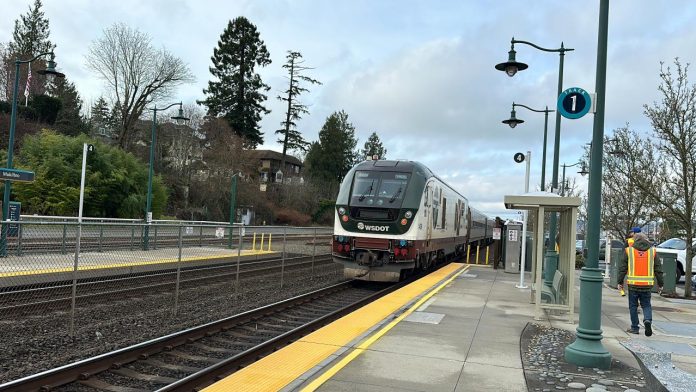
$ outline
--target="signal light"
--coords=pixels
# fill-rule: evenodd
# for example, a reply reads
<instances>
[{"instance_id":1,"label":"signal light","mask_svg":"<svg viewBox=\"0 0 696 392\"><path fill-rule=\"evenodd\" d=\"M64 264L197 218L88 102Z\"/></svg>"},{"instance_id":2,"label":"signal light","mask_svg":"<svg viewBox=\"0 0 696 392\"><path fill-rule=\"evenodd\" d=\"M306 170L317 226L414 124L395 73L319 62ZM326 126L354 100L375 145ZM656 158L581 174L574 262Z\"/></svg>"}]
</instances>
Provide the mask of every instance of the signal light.
<instances>
[{"instance_id":1,"label":"signal light","mask_svg":"<svg viewBox=\"0 0 696 392\"><path fill-rule=\"evenodd\" d=\"M343 250L343 246L344 245L340 244L337 246L338 252L342 252Z\"/></svg>"},{"instance_id":2,"label":"signal light","mask_svg":"<svg viewBox=\"0 0 696 392\"><path fill-rule=\"evenodd\" d=\"M345 250L345 252L350 252L350 245L348 244L346 244L344 248Z\"/></svg>"},{"instance_id":3,"label":"signal light","mask_svg":"<svg viewBox=\"0 0 696 392\"><path fill-rule=\"evenodd\" d=\"M343 215L341 219L342 219L343 222L347 222L348 221L348 217L347 215Z\"/></svg>"},{"instance_id":4,"label":"signal light","mask_svg":"<svg viewBox=\"0 0 696 392\"><path fill-rule=\"evenodd\" d=\"M404 248L402 248L401 251L402 256L405 256L408 252L408 250Z\"/></svg>"},{"instance_id":5,"label":"signal light","mask_svg":"<svg viewBox=\"0 0 696 392\"><path fill-rule=\"evenodd\" d=\"M410 211L406 211L404 215L405 218L410 219L413 215L414 214Z\"/></svg>"},{"instance_id":6,"label":"signal light","mask_svg":"<svg viewBox=\"0 0 696 392\"><path fill-rule=\"evenodd\" d=\"M408 223L407 218L406 220L405 218L401 220L401 225L406 225Z\"/></svg>"}]
</instances>

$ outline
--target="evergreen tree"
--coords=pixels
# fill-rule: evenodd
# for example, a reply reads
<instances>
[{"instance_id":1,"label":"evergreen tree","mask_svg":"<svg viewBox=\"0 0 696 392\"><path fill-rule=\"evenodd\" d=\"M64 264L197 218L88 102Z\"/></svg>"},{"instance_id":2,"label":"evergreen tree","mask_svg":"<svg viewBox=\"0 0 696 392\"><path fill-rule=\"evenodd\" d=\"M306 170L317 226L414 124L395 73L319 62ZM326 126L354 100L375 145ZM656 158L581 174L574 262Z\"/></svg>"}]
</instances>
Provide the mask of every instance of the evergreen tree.
<instances>
[{"instance_id":1,"label":"evergreen tree","mask_svg":"<svg viewBox=\"0 0 696 392\"><path fill-rule=\"evenodd\" d=\"M246 139L247 147L254 148L258 145L263 143L263 134L260 129L261 114L266 114L270 112L262 105L267 97L263 93L271 88L263 82L259 74L254 72L256 66L262 67L271 63L270 57L263 40L260 39L256 26L244 17L238 17L230 21L221 36L211 58L213 65L210 69L214 79L209 81L208 88L202 91L207 95L206 100L198 101L207 107L209 115L224 117L236 134Z\"/></svg>"},{"instance_id":2,"label":"evergreen tree","mask_svg":"<svg viewBox=\"0 0 696 392\"><path fill-rule=\"evenodd\" d=\"M373 132L368 139L364 145L364 148L361 152L361 158L363 159L369 156L371 157L377 155L381 159L385 159L387 151L386 148L384 148L382 143L376 132Z\"/></svg>"},{"instance_id":3,"label":"evergreen tree","mask_svg":"<svg viewBox=\"0 0 696 392\"><path fill-rule=\"evenodd\" d=\"M50 89L50 94L61 101L61 107L57 114L55 125L56 129L61 133L67 135L74 136L87 132L88 128L81 113L82 107L82 101L73 82L69 82L66 78L58 78Z\"/></svg>"},{"instance_id":4,"label":"evergreen tree","mask_svg":"<svg viewBox=\"0 0 696 392\"><path fill-rule=\"evenodd\" d=\"M357 143L354 126L349 122L347 113L340 111L332 114L328 117L319 133L319 141L311 144L305 162L308 175L314 179L335 183L340 182L353 165L359 161L359 152L355 150Z\"/></svg>"},{"instance_id":5,"label":"evergreen tree","mask_svg":"<svg viewBox=\"0 0 696 392\"><path fill-rule=\"evenodd\" d=\"M49 22L41 9L42 5L41 0L35 0L34 5L29 7L29 11L24 15L20 15L20 19L16 19L13 34L13 39L8 46L12 59L19 58L23 60L30 59L39 54L52 51L55 46L49 39L50 32L49 27ZM44 67L43 61L36 61L30 65L32 68L32 81L30 87L30 95L36 95L43 94L46 81L46 77L36 72ZM20 87L25 85L28 72L25 67L21 69L25 70L20 74ZM14 69L12 69L10 76L7 81L14 80Z\"/></svg>"},{"instance_id":6,"label":"evergreen tree","mask_svg":"<svg viewBox=\"0 0 696 392\"><path fill-rule=\"evenodd\" d=\"M286 155L288 150L296 150L307 151L309 144L305 140L300 132L296 129L297 123L303 114L309 114L307 106L298 101L299 95L310 90L301 86L301 82L312 84L322 84L317 80L302 74L302 72L312 68L301 65L304 63L301 53L288 50L287 61L283 66L288 72L289 87L284 93L285 95L276 97L282 101L287 102L286 118L281 123L282 129L277 130L276 133L282 136L277 140L283 147L281 166L281 170L285 168Z\"/></svg>"}]
</instances>

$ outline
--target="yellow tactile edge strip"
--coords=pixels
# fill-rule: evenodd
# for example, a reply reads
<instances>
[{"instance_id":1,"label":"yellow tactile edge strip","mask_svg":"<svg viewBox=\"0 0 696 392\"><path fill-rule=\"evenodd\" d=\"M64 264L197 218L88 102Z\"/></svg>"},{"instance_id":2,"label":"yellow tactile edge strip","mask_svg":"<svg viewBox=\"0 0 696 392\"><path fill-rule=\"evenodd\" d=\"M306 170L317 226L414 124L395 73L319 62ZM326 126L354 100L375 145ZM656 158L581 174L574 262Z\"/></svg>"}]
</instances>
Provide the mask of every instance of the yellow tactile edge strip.
<instances>
[{"instance_id":1,"label":"yellow tactile edge strip","mask_svg":"<svg viewBox=\"0 0 696 392\"><path fill-rule=\"evenodd\" d=\"M301 392L313 392L366 350L390 330L405 318L416 310L424 303L447 285L458 276L468 270L470 266L468 265L455 273L434 289L424 295L407 310L376 333L367 339L341 360L302 389Z\"/></svg>"},{"instance_id":2,"label":"yellow tactile edge strip","mask_svg":"<svg viewBox=\"0 0 696 392\"><path fill-rule=\"evenodd\" d=\"M145 261L87 266L78 267L78 272L103 269L130 267L153 265L157 264L174 263L178 262L178 258L168 258L164 259L157 259L149 261ZM25 276L47 274L67 272L72 272L74 267L59 268L35 270L26 270L11 272L0 273L0 278L9 277ZM221 259L237 257L237 251L232 254L208 256L194 256L180 259L184 262L199 261ZM265 254L271 254L276 252L260 251L242 251L241 257Z\"/></svg>"},{"instance_id":3,"label":"yellow tactile edge strip","mask_svg":"<svg viewBox=\"0 0 696 392\"><path fill-rule=\"evenodd\" d=\"M318 366L325 366L334 359L353 348L380 327L391 322L407 309L414 305L416 310L420 305L417 299L443 282L449 283L455 277L468 269L462 264L451 264L358 310L345 316L280 350L204 389L205 392L224 391L277 391L287 387L306 375Z\"/></svg>"}]
</instances>

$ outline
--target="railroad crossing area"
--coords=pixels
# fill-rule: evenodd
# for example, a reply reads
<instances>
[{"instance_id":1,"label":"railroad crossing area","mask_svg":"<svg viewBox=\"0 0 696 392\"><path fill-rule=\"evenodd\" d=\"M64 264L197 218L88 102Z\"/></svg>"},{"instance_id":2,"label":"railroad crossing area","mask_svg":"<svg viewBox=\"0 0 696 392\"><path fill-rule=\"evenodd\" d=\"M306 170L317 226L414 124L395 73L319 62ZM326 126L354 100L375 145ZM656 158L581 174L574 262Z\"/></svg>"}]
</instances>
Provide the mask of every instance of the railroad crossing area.
<instances>
[{"instance_id":1,"label":"railroad crossing area","mask_svg":"<svg viewBox=\"0 0 696 392\"><path fill-rule=\"evenodd\" d=\"M675 366L696 373L696 353L688 334L693 333L696 304L686 305L656 296L653 301L655 334L651 337L629 335L624 331L630 322L625 298L607 287L603 288L603 316L604 344L612 354L613 360L610 370L586 369L565 362L563 354L565 346L574 341L577 322L569 322L567 316L548 311L542 320L534 321L534 305L529 303L529 289L515 288L518 276L485 266L451 264L436 272L396 291L356 311L206 388L205 392L240 391L548 391L556 390L617 391L651 391L637 361L621 343L630 341L648 345L658 351L671 353ZM575 290L580 286L576 279Z\"/></svg>"}]
</instances>

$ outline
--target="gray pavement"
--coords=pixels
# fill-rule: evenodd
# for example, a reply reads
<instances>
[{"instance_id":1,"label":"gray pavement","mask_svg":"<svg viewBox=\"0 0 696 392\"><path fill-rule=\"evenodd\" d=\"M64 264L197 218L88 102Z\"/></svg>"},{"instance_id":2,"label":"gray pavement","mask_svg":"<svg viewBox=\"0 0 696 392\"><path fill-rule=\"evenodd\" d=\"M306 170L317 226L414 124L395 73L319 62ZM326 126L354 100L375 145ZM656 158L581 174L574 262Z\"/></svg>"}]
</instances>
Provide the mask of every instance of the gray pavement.
<instances>
[{"instance_id":1,"label":"gray pavement","mask_svg":"<svg viewBox=\"0 0 696 392\"><path fill-rule=\"evenodd\" d=\"M533 321L533 304L529 303L529 289L516 289L519 276L485 267L472 266L466 273L461 275L354 359L320 387L320 391L530 391L543 390L527 386L521 357L520 336L529 321L551 331L560 329L574 332L577 327L577 314L574 323L569 323L566 314L548 315L541 321ZM657 350L671 352L674 363L683 370L696 374L696 301L668 299L653 295L654 336L649 337L632 335L624 331L630 325L626 297L621 297L616 290L604 286L602 310L603 345L612 353L614 376L640 374L636 360L619 342L626 339L638 339ZM585 369L585 375L596 381L603 377ZM620 391L632 387L615 385L605 389ZM579 298L579 281L575 282L575 299ZM635 377L634 385L641 386L642 379ZM583 369L566 364L582 374Z\"/></svg>"}]
</instances>

